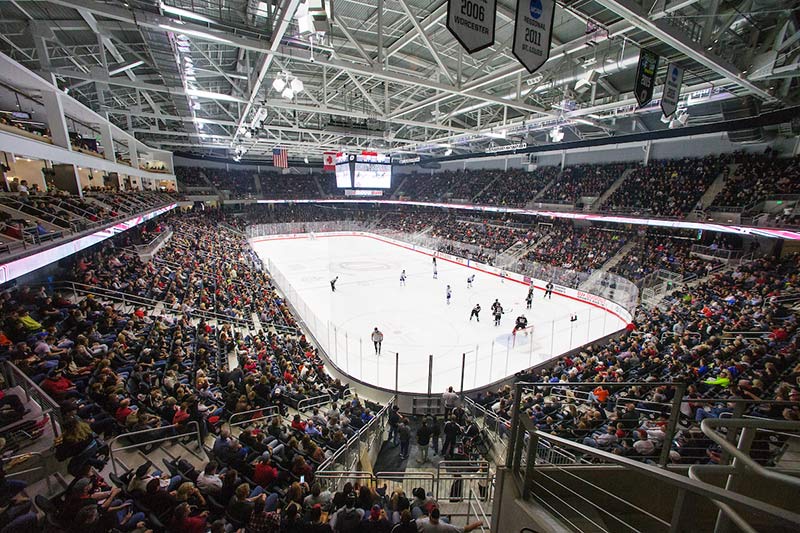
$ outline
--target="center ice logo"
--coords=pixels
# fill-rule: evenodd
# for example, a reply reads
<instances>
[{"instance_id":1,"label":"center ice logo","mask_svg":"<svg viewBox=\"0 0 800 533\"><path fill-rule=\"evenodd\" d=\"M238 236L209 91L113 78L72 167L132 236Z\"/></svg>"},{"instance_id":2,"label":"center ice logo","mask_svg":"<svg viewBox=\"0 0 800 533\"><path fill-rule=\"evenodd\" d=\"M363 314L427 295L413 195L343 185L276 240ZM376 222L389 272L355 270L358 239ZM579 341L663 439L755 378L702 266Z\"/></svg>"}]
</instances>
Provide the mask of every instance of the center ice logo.
<instances>
[{"instance_id":1,"label":"center ice logo","mask_svg":"<svg viewBox=\"0 0 800 533\"><path fill-rule=\"evenodd\" d=\"M531 16L534 20L538 20L541 17L543 9L542 5L541 0L530 0L530 12Z\"/></svg>"}]
</instances>

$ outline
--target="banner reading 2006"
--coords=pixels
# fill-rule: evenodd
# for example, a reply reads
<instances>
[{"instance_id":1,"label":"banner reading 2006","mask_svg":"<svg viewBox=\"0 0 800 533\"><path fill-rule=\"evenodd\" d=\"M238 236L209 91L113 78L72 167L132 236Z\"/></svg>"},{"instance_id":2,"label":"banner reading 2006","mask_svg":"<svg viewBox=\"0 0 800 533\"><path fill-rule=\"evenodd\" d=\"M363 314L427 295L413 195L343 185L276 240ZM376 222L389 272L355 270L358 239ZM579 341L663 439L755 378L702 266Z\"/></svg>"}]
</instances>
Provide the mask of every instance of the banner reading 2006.
<instances>
[{"instance_id":1,"label":"banner reading 2006","mask_svg":"<svg viewBox=\"0 0 800 533\"><path fill-rule=\"evenodd\" d=\"M494 42L496 14L496 0L448 0L447 28L456 38L465 50L471 54L491 46Z\"/></svg>"},{"instance_id":2,"label":"banner reading 2006","mask_svg":"<svg viewBox=\"0 0 800 533\"><path fill-rule=\"evenodd\" d=\"M527 69L529 73L533 73L543 65L549 57L551 44L552 28L555 10L555 0L518 0L516 12L515 30L512 51L514 55L523 66Z\"/></svg>"}]
</instances>

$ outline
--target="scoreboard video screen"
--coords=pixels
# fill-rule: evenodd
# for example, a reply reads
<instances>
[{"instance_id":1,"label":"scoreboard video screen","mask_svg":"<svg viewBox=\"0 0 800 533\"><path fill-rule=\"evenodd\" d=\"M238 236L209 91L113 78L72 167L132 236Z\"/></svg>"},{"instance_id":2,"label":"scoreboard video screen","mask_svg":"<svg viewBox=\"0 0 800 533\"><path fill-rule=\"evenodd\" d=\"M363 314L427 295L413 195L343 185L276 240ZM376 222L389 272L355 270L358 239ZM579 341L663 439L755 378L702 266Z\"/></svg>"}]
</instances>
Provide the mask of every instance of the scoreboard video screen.
<instances>
[{"instance_id":1,"label":"scoreboard video screen","mask_svg":"<svg viewBox=\"0 0 800 533\"><path fill-rule=\"evenodd\" d=\"M342 153L337 153L335 163L335 172L337 188L353 188L350 166L347 155Z\"/></svg>"},{"instance_id":2,"label":"scoreboard video screen","mask_svg":"<svg viewBox=\"0 0 800 533\"><path fill-rule=\"evenodd\" d=\"M337 187L341 188L390 189L391 185L392 170L390 156L373 152L363 151L359 154L337 154L336 163L336 175Z\"/></svg>"}]
</instances>

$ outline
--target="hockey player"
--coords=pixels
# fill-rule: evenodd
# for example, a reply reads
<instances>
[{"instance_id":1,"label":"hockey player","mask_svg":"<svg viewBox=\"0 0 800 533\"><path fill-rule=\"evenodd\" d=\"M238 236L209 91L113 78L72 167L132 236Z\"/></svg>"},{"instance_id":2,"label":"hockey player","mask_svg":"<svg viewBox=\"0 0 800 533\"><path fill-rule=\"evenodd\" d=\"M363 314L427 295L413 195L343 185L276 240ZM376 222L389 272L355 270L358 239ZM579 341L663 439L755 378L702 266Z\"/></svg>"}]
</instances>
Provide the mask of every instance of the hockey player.
<instances>
[{"instance_id":1,"label":"hockey player","mask_svg":"<svg viewBox=\"0 0 800 533\"><path fill-rule=\"evenodd\" d=\"M500 272L500 277L501 283L504 283L505 279L507 275L505 271L504 270Z\"/></svg>"},{"instance_id":2,"label":"hockey player","mask_svg":"<svg viewBox=\"0 0 800 533\"><path fill-rule=\"evenodd\" d=\"M494 325L499 327L503 311L502 304L501 306L497 300L494 305L493 303L492 310L494 318Z\"/></svg>"},{"instance_id":3,"label":"hockey player","mask_svg":"<svg viewBox=\"0 0 800 533\"><path fill-rule=\"evenodd\" d=\"M515 326L513 331L515 332L519 330L524 330L527 326L528 322L526 317L524 315L520 315L516 320Z\"/></svg>"},{"instance_id":4,"label":"hockey player","mask_svg":"<svg viewBox=\"0 0 800 533\"><path fill-rule=\"evenodd\" d=\"M335 278L330 281L331 288L332 292L335 292L336 288L335 285L338 280L338 276L335 277Z\"/></svg>"},{"instance_id":5,"label":"hockey player","mask_svg":"<svg viewBox=\"0 0 800 533\"><path fill-rule=\"evenodd\" d=\"M433 270L433 279L438 279L438 273L436 265L434 261Z\"/></svg>"},{"instance_id":6,"label":"hockey player","mask_svg":"<svg viewBox=\"0 0 800 533\"><path fill-rule=\"evenodd\" d=\"M406 284L406 280L407 278L405 269L403 269L401 273L400 280L400 284L401 286L405 286Z\"/></svg>"},{"instance_id":7,"label":"hockey player","mask_svg":"<svg viewBox=\"0 0 800 533\"><path fill-rule=\"evenodd\" d=\"M481 310L481 308L480 304L476 304L472 310L471 313L470 318L470 322L474 316L475 317L478 323L479 321L479 314Z\"/></svg>"},{"instance_id":8,"label":"hockey player","mask_svg":"<svg viewBox=\"0 0 800 533\"><path fill-rule=\"evenodd\" d=\"M372 340L375 348L375 354L380 356L382 341L384 337L383 332L379 331L378 327L375 327L371 335Z\"/></svg>"},{"instance_id":9,"label":"hockey player","mask_svg":"<svg viewBox=\"0 0 800 533\"><path fill-rule=\"evenodd\" d=\"M446 297L447 305L450 305L451 295L451 289L450 285L447 285L446 292Z\"/></svg>"},{"instance_id":10,"label":"hockey player","mask_svg":"<svg viewBox=\"0 0 800 533\"><path fill-rule=\"evenodd\" d=\"M473 280L474 282L475 274L471 275L467 278L467 288L472 288Z\"/></svg>"},{"instance_id":11,"label":"hockey player","mask_svg":"<svg viewBox=\"0 0 800 533\"><path fill-rule=\"evenodd\" d=\"M551 280L546 285L546 289L543 297L545 297L551 299L552 297L552 290L554 286Z\"/></svg>"},{"instance_id":12,"label":"hockey player","mask_svg":"<svg viewBox=\"0 0 800 533\"><path fill-rule=\"evenodd\" d=\"M532 307L533 293L533 285L531 285L527 294L526 299L526 307L529 311Z\"/></svg>"}]
</instances>

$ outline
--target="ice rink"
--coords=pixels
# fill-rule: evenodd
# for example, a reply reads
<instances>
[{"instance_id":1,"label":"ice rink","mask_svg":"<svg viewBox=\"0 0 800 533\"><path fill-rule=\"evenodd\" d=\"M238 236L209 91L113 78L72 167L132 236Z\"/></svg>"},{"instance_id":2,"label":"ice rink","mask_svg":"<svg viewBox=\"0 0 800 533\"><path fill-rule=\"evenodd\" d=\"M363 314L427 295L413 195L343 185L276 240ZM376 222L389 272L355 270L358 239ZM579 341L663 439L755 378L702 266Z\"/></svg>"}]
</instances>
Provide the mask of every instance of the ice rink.
<instances>
[{"instance_id":1,"label":"ice rink","mask_svg":"<svg viewBox=\"0 0 800 533\"><path fill-rule=\"evenodd\" d=\"M438 257L438 279L433 279L431 255L370 236L341 236L318 234L312 239L305 236L256 238L251 241L256 252L269 267L277 284L339 368L359 380L388 389L395 389L395 353L399 353L398 390L409 392L427 392L429 355L433 355L432 391L442 391L451 384L458 391L461 376L462 354L466 353L464 390L487 384L624 327L624 320L598 307L557 294L544 300L542 290L535 290L532 310L526 310L527 285ZM524 313L534 330L530 336L519 334L513 341L511 334L516 317ZM380 357L376 355L369 335L377 326L385 335ZM500 326L494 326L490 308L496 298L506 310ZM476 303L481 304L480 322L470 321L470 312ZM446 303L446 288L449 283L452 290L451 303ZM473 288L467 288L467 276L475 274ZM408 276L404 287L399 281L403 268ZM330 279L338 278L335 292L331 292ZM572 313L577 314L577 322L569 321Z\"/></svg>"}]
</instances>

